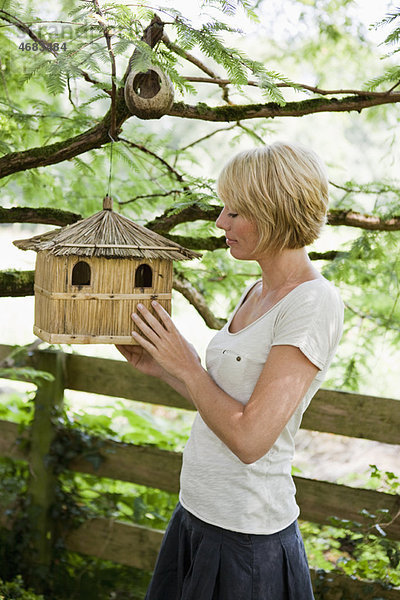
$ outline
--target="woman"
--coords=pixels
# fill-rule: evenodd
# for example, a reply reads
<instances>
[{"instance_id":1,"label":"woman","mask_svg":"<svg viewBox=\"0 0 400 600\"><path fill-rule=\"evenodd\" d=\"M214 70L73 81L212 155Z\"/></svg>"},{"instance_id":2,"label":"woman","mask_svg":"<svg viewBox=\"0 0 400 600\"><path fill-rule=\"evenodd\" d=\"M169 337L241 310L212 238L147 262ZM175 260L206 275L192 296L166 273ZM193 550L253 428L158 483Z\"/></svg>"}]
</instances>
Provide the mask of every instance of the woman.
<instances>
[{"instance_id":1,"label":"woman","mask_svg":"<svg viewBox=\"0 0 400 600\"><path fill-rule=\"evenodd\" d=\"M262 272L261 279L246 289L228 322L209 343L204 369L192 346L184 339L161 306L152 302L159 320L141 305L132 317L142 334L132 334L139 345L118 348L136 369L160 378L192 402L198 411L183 455L180 500L167 529L146 599L151 600L309 600L313 598L307 561L296 520L299 514L291 472L295 434L310 400L322 383L341 336L344 308L336 290L310 263L305 247L316 239L325 220L328 198L326 173L318 157L304 147L283 143L276 144L240 153L225 166L218 180L218 194L225 205L215 224L224 231L231 255L237 259L258 261Z\"/></svg>"}]
</instances>

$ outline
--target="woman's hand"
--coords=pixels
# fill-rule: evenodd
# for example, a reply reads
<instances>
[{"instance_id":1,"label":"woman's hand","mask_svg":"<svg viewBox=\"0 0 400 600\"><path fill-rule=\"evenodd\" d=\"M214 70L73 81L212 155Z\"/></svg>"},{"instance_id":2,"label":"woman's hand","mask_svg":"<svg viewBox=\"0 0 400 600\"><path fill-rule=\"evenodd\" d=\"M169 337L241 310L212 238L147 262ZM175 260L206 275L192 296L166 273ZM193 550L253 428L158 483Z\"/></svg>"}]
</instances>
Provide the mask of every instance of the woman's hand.
<instances>
[{"instance_id":1,"label":"woman's hand","mask_svg":"<svg viewBox=\"0 0 400 600\"><path fill-rule=\"evenodd\" d=\"M116 347L119 351L134 368L145 374L161 378L163 374L163 370L160 366L142 346L131 345L116 345Z\"/></svg>"},{"instance_id":2,"label":"woman's hand","mask_svg":"<svg viewBox=\"0 0 400 600\"><path fill-rule=\"evenodd\" d=\"M153 316L147 308L142 304L138 304L137 308L141 315L134 313L132 318L136 325L141 331L143 335L133 332L132 335L138 343L145 354L142 355L148 365L149 357L158 364L160 368L181 381L184 381L193 369L200 366L200 359L194 348L180 333L167 312L159 303L153 301L152 305L160 320Z\"/></svg>"}]
</instances>

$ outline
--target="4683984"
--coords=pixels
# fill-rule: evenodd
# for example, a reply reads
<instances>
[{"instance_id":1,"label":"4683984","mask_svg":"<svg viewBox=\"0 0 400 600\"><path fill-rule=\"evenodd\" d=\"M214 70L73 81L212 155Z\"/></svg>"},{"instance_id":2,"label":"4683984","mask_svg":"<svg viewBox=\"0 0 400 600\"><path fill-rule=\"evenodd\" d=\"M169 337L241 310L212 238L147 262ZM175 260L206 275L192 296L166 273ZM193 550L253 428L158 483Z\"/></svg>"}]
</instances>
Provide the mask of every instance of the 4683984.
<instances>
[{"instance_id":1,"label":"4683984","mask_svg":"<svg viewBox=\"0 0 400 600\"><path fill-rule=\"evenodd\" d=\"M67 47L66 42L45 42L42 44L35 42L22 42L18 48L23 51L38 51L42 52L46 50L58 52L59 51L66 51Z\"/></svg>"}]
</instances>

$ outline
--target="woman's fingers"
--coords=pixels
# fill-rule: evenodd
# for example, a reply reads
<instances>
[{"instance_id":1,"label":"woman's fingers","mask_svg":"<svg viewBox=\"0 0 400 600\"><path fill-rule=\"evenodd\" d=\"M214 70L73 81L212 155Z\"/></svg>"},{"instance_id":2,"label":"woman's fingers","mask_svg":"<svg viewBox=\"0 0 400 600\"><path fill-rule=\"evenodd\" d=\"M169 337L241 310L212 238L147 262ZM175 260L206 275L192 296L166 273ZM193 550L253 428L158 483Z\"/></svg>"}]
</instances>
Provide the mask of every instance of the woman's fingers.
<instances>
[{"instance_id":1,"label":"woman's fingers","mask_svg":"<svg viewBox=\"0 0 400 600\"><path fill-rule=\"evenodd\" d=\"M155 310L160 318L164 326L167 331L171 331L176 328L170 316L166 310L157 302L156 301L152 301L152 305Z\"/></svg>"},{"instance_id":2,"label":"woman's fingers","mask_svg":"<svg viewBox=\"0 0 400 600\"><path fill-rule=\"evenodd\" d=\"M147 351L150 356L154 358L154 355L157 350L156 346L147 339L136 332L132 332L132 335L134 338L140 345L143 349Z\"/></svg>"},{"instance_id":3,"label":"woman's fingers","mask_svg":"<svg viewBox=\"0 0 400 600\"><path fill-rule=\"evenodd\" d=\"M160 340L160 336L157 333L144 319L145 315L139 315L133 312L132 317L135 324L146 337L152 342L155 347ZM135 332L132 332L133 337L135 337ZM161 328L163 327L159 324Z\"/></svg>"},{"instance_id":4,"label":"woman's fingers","mask_svg":"<svg viewBox=\"0 0 400 600\"><path fill-rule=\"evenodd\" d=\"M143 304L138 304L137 308L140 312L140 316L145 319L147 323L153 331L157 333L158 337L161 337L163 333L165 333L166 329L155 316L151 314L151 313ZM132 316L135 321L135 312Z\"/></svg>"}]
</instances>

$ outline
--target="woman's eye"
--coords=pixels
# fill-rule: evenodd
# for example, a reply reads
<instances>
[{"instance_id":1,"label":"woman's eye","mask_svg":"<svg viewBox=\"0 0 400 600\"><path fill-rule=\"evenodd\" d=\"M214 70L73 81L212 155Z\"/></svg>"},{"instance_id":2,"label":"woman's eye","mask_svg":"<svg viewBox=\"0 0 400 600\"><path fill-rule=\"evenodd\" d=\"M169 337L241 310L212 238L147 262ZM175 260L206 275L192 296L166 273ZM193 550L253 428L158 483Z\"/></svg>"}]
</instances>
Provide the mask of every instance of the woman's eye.
<instances>
[{"instance_id":1,"label":"woman's eye","mask_svg":"<svg viewBox=\"0 0 400 600\"><path fill-rule=\"evenodd\" d=\"M228 213L228 216L232 218L234 218L238 216L238 213Z\"/></svg>"}]
</instances>

